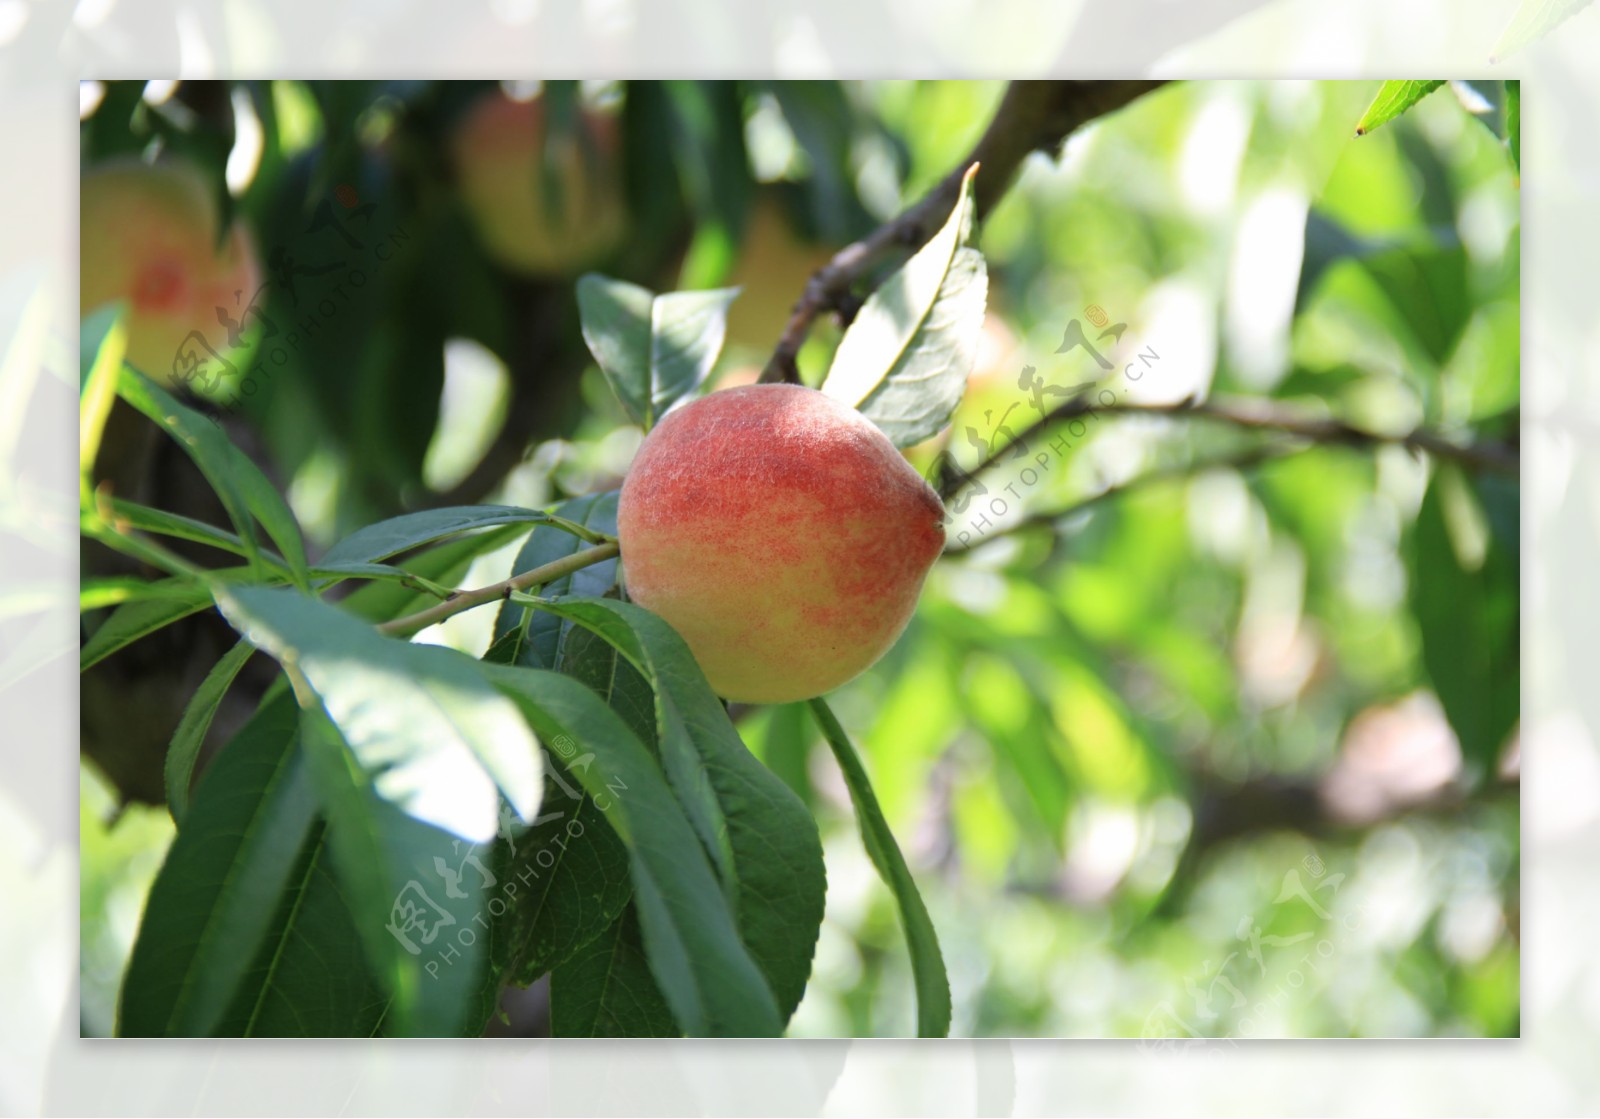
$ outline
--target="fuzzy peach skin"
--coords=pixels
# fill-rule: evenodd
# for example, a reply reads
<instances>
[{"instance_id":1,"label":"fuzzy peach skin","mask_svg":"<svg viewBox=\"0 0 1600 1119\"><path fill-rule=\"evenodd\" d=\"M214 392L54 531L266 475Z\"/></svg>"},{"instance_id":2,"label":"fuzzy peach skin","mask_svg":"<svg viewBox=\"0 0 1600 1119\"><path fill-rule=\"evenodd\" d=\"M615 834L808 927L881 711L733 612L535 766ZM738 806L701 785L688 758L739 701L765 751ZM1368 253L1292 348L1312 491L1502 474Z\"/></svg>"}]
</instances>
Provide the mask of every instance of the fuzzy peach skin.
<instances>
[{"instance_id":1,"label":"fuzzy peach skin","mask_svg":"<svg viewBox=\"0 0 1600 1119\"><path fill-rule=\"evenodd\" d=\"M452 156L462 201L486 252L502 266L525 276L550 276L571 273L602 258L620 245L627 224L614 118L587 110L580 113L579 132L562 137L552 155L561 197L550 198L547 191L545 107L542 98L522 103L493 90L469 107L452 137Z\"/></svg>"},{"instance_id":2,"label":"fuzzy peach skin","mask_svg":"<svg viewBox=\"0 0 1600 1119\"><path fill-rule=\"evenodd\" d=\"M820 695L856 677L886 653L910 619L926 574L944 547L943 508L937 496L882 433L859 412L811 388L768 384L717 391L666 415L645 440L621 487L618 521L625 585L632 600L662 616L684 637L715 691L731 701L787 703Z\"/></svg>"},{"instance_id":3,"label":"fuzzy peach skin","mask_svg":"<svg viewBox=\"0 0 1600 1119\"><path fill-rule=\"evenodd\" d=\"M255 321L246 311L261 286L261 272L253 243L244 225L236 223L219 249L217 242L218 212L209 184L191 164L173 162L152 165L120 159L84 172L80 187L80 304L83 314L119 298L129 302L127 362L160 383L178 386L182 380L174 366L181 347L194 358L205 358L204 348L227 360L238 361L217 308L236 320ZM205 348L189 340L195 330L204 338ZM219 369L213 358L206 367Z\"/></svg>"}]
</instances>

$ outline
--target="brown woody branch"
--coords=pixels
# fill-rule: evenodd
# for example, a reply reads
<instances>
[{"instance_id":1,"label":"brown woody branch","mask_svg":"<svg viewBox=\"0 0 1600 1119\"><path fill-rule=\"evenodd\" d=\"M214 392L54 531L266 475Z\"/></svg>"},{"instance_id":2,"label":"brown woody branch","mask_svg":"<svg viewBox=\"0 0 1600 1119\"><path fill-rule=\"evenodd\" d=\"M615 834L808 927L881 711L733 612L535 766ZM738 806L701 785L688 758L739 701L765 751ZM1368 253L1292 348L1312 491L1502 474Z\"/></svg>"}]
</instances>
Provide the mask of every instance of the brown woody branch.
<instances>
[{"instance_id":1,"label":"brown woody branch","mask_svg":"<svg viewBox=\"0 0 1600 1119\"><path fill-rule=\"evenodd\" d=\"M1086 394L1081 394L1050 411L1004 447L989 455L968 473L952 472L941 480L940 497L947 500L968 480L985 472L1020 446L1025 446L1054 425L1080 417L1120 414L1187 416L1228 424L1242 429L1278 433L1315 443L1355 446L1399 445L1474 469L1488 470L1515 475L1520 471L1520 457L1515 447L1500 443L1460 444L1419 428L1405 433L1370 432L1339 419L1306 415L1270 402L1248 399L1197 401L1189 399L1169 404L1143 404L1121 401L1109 405L1097 404Z\"/></svg>"},{"instance_id":2,"label":"brown woody branch","mask_svg":"<svg viewBox=\"0 0 1600 1119\"><path fill-rule=\"evenodd\" d=\"M800 383L796 358L818 316L834 310L848 323L863 302L855 288L880 261L896 249L908 254L920 248L944 223L957 201L963 177L973 162L982 164L974 185L976 214L981 219L1004 194L1025 157L1037 150L1057 151L1067 135L1092 120L1116 110L1164 82L1149 80L1123 81L1017 81L1010 84L987 128L973 149L924 198L862 240L845 247L807 282L760 381Z\"/></svg>"}]
</instances>

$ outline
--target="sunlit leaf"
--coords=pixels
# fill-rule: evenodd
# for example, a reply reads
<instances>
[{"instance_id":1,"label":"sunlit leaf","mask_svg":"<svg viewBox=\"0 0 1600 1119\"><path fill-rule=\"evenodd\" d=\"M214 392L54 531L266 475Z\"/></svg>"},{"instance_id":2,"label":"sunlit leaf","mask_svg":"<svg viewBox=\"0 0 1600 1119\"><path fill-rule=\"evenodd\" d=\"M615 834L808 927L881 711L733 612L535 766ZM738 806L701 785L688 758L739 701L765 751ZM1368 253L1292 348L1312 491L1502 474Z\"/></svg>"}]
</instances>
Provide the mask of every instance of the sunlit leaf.
<instances>
[{"instance_id":1,"label":"sunlit leaf","mask_svg":"<svg viewBox=\"0 0 1600 1119\"><path fill-rule=\"evenodd\" d=\"M1507 80L1506 85L1506 129L1508 149L1515 167L1520 175L1520 139L1521 135L1520 116L1520 80Z\"/></svg>"},{"instance_id":2,"label":"sunlit leaf","mask_svg":"<svg viewBox=\"0 0 1600 1119\"><path fill-rule=\"evenodd\" d=\"M1444 80L1386 80L1356 126L1356 136L1362 136L1403 114L1428 94L1445 84Z\"/></svg>"},{"instance_id":3,"label":"sunlit leaf","mask_svg":"<svg viewBox=\"0 0 1600 1119\"><path fill-rule=\"evenodd\" d=\"M127 343L126 307L122 304L114 304L84 318L80 332L80 351L82 366L80 398L79 467L82 489L87 493L105 424L116 397L117 387Z\"/></svg>"},{"instance_id":4,"label":"sunlit leaf","mask_svg":"<svg viewBox=\"0 0 1600 1119\"><path fill-rule=\"evenodd\" d=\"M1517 10L1492 49L1489 59L1491 63L1502 61L1548 33L1575 13L1589 4L1592 0L1520 0Z\"/></svg>"},{"instance_id":5,"label":"sunlit leaf","mask_svg":"<svg viewBox=\"0 0 1600 1119\"><path fill-rule=\"evenodd\" d=\"M541 784L537 744L517 710L479 675L475 661L451 649L413 644L381 635L369 625L334 606L291 590L240 587L216 589L218 608L247 641L304 677L349 747L363 782L370 782L379 796L415 819L472 842L491 840L500 826L498 787L522 821L531 821L537 810Z\"/></svg>"},{"instance_id":6,"label":"sunlit leaf","mask_svg":"<svg viewBox=\"0 0 1600 1119\"><path fill-rule=\"evenodd\" d=\"M955 206L944 227L867 299L841 341L820 390L860 410L877 424L898 447L911 446L942 430L959 403L976 357L987 291L987 270L982 254L968 244L973 218L972 184L977 165L968 170Z\"/></svg>"}]
</instances>

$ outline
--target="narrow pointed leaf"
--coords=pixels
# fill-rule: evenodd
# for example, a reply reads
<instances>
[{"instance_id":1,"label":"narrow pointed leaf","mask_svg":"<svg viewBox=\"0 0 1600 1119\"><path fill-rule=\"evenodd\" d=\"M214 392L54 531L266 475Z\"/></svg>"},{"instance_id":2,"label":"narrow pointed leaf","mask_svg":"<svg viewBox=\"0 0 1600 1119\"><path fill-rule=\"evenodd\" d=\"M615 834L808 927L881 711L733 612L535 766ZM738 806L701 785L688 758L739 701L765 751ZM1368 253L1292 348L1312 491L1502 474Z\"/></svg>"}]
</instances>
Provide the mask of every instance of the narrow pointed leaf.
<instances>
[{"instance_id":1,"label":"narrow pointed leaf","mask_svg":"<svg viewBox=\"0 0 1600 1119\"><path fill-rule=\"evenodd\" d=\"M1362 136L1403 114L1430 93L1445 84L1444 80L1386 80L1358 123L1356 130L1356 136Z\"/></svg>"},{"instance_id":2,"label":"narrow pointed leaf","mask_svg":"<svg viewBox=\"0 0 1600 1119\"><path fill-rule=\"evenodd\" d=\"M781 1017L762 971L740 939L738 925L716 874L658 764L638 738L593 692L568 677L542 670L486 664L483 671L519 703L532 724L548 742L567 736L578 749L594 755L592 764L571 770L602 811L629 851L634 895L650 971L682 1032L692 1036L775 1036L781 1029Z\"/></svg>"},{"instance_id":3,"label":"narrow pointed leaf","mask_svg":"<svg viewBox=\"0 0 1600 1119\"><path fill-rule=\"evenodd\" d=\"M798 1004L808 979L823 912L826 883L820 841L814 819L796 795L748 751L680 636L663 620L641 607L613 600L572 597L540 606L591 630L616 647L649 682L655 694L656 727L662 767L722 879L724 890L736 906L740 932L768 979L785 1022Z\"/></svg>"},{"instance_id":4,"label":"narrow pointed leaf","mask_svg":"<svg viewBox=\"0 0 1600 1119\"><path fill-rule=\"evenodd\" d=\"M247 641L303 676L348 745L354 759L379 796L406 815L474 843L490 840L499 829L499 798L502 793L523 822L534 819L542 784L537 744L517 710L480 676L475 660L447 648L412 644L379 634L373 627L332 605L288 589L218 588L215 593L220 610Z\"/></svg>"},{"instance_id":5,"label":"narrow pointed leaf","mask_svg":"<svg viewBox=\"0 0 1600 1119\"><path fill-rule=\"evenodd\" d=\"M967 244L972 230L974 165L967 173L955 205L943 228L868 298L840 342L820 390L862 411L900 448L918 443L944 428L959 403L974 362L984 315L987 287L986 265L980 252Z\"/></svg>"},{"instance_id":6,"label":"narrow pointed leaf","mask_svg":"<svg viewBox=\"0 0 1600 1119\"><path fill-rule=\"evenodd\" d=\"M181 825L189 807L189 790L199 752L220 703L239 672L255 649L242 639L213 666L187 705L168 748L164 769L165 784L169 809L175 821Z\"/></svg>"},{"instance_id":7,"label":"narrow pointed leaf","mask_svg":"<svg viewBox=\"0 0 1600 1119\"><path fill-rule=\"evenodd\" d=\"M456 534L505 525L548 523L548 515L540 511L509 506L482 505L443 508L402 515L363 527L330 547L322 559L323 564L368 563L387 559L397 554Z\"/></svg>"},{"instance_id":8,"label":"narrow pointed leaf","mask_svg":"<svg viewBox=\"0 0 1600 1119\"><path fill-rule=\"evenodd\" d=\"M306 557L299 527L286 502L256 464L238 449L217 424L182 404L155 383L130 368L122 368L118 386L119 395L172 436L195 463L222 501L253 558L258 552L254 526L259 521L301 581L305 579Z\"/></svg>"},{"instance_id":9,"label":"narrow pointed leaf","mask_svg":"<svg viewBox=\"0 0 1600 1119\"><path fill-rule=\"evenodd\" d=\"M843 728L821 698L810 701L812 711L839 764L852 797L862 838L868 855L895 897L908 945L917 995L918 1036L923 1037L946 1037L950 1029L951 1003L947 974L933 924L903 856L878 803L867 772Z\"/></svg>"},{"instance_id":10,"label":"narrow pointed leaf","mask_svg":"<svg viewBox=\"0 0 1600 1119\"><path fill-rule=\"evenodd\" d=\"M296 889L292 877L298 854L313 825L316 807L296 743L298 713L292 696L286 690L268 702L221 751L151 889L122 990L118 1032L124 1036L204 1037L218 1032L230 1006L238 1000L253 958L267 936L282 897Z\"/></svg>"}]
</instances>

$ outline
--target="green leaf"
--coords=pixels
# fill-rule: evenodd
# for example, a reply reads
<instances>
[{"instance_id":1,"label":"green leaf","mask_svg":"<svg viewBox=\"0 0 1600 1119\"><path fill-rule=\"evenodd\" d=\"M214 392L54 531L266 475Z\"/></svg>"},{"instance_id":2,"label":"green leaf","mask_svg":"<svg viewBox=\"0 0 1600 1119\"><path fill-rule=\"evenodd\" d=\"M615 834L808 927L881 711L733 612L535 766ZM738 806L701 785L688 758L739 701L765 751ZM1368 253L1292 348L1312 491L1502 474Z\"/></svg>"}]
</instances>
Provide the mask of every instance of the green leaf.
<instances>
[{"instance_id":1,"label":"green leaf","mask_svg":"<svg viewBox=\"0 0 1600 1119\"><path fill-rule=\"evenodd\" d=\"M390 999L383 1030L394 1036L469 1036L481 1033L491 1009L481 998L489 957L488 937L480 932L479 921L486 926L499 881L485 865L476 844L407 811L383 796L355 749L321 708L314 705L302 710L302 737L317 798L328 820L328 843L337 877L346 889L359 940L373 974Z\"/></svg>"},{"instance_id":2,"label":"green leaf","mask_svg":"<svg viewBox=\"0 0 1600 1119\"><path fill-rule=\"evenodd\" d=\"M296 743L297 711L292 695L285 691L266 703L218 755L152 887L122 987L118 1033L124 1036L212 1036L237 997L258 947L265 943L282 896L296 889L293 873L299 852L314 824L315 805Z\"/></svg>"},{"instance_id":3,"label":"green leaf","mask_svg":"<svg viewBox=\"0 0 1600 1119\"><path fill-rule=\"evenodd\" d=\"M768 979L784 1022L793 1012L805 989L823 913L826 881L820 842L815 821L794 792L749 753L681 637L663 620L641 607L613 600L572 597L545 603L540 607L590 629L618 649L649 682L655 694L656 729L663 769L737 908L739 931Z\"/></svg>"},{"instance_id":4,"label":"green leaf","mask_svg":"<svg viewBox=\"0 0 1600 1119\"><path fill-rule=\"evenodd\" d=\"M475 660L443 647L418 645L383 636L367 624L332 605L288 589L216 588L218 609L245 639L303 677L347 744L364 781L407 816L476 843L494 838L500 823L498 788L524 823L534 818L542 785L537 744L516 709L479 675Z\"/></svg>"},{"instance_id":5,"label":"green leaf","mask_svg":"<svg viewBox=\"0 0 1600 1119\"><path fill-rule=\"evenodd\" d=\"M283 498L256 465L232 443L218 425L184 405L144 376L125 366L120 375L118 393L160 427L166 429L192 459L218 495L254 560L258 554L253 525L258 521L278 547L303 586L306 578L306 556L298 525Z\"/></svg>"},{"instance_id":6,"label":"green leaf","mask_svg":"<svg viewBox=\"0 0 1600 1119\"><path fill-rule=\"evenodd\" d=\"M204 588L175 580L164 584L173 587L173 594L130 602L116 608L87 640L80 651L80 671L85 671L105 658L141 638L179 620L209 607L212 602L211 593Z\"/></svg>"},{"instance_id":7,"label":"green leaf","mask_svg":"<svg viewBox=\"0 0 1600 1119\"><path fill-rule=\"evenodd\" d=\"M1506 131L1508 149L1518 174L1520 175L1520 80L1508 80L1505 84L1505 109Z\"/></svg>"},{"instance_id":8,"label":"green leaf","mask_svg":"<svg viewBox=\"0 0 1600 1119\"><path fill-rule=\"evenodd\" d=\"M593 764L593 757L564 735L549 745L561 760L545 756L547 781L540 819L527 835L501 844L501 865L523 885L495 929L495 977L508 972L523 986L557 967L612 925L632 896L627 852L588 792L568 773L567 764L580 768ZM560 671L590 688L618 714L648 748L654 749L653 697L645 680L607 642L578 627L560 644ZM537 665L516 661L525 639L525 624L494 645L484 658L492 663ZM533 620L560 622L548 615L529 612Z\"/></svg>"},{"instance_id":9,"label":"green leaf","mask_svg":"<svg viewBox=\"0 0 1600 1119\"><path fill-rule=\"evenodd\" d=\"M761 970L739 938L739 928L713 868L658 764L628 727L593 692L568 677L544 670L485 664L484 673L518 701L535 729L549 742L565 736L594 757L594 764L574 769L573 775L594 799L629 850L634 893L649 969L683 1033L693 1036L776 1036L782 1021Z\"/></svg>"},{"instance_id":10,"label":"green leaf","mask_svg":"<svg viewBox=\"0 0 1600 1119\"><path fill-rule=\"evenodd\" d=\"M164 770L168 806L175 822L181 825L188 808L190 787L194 768L202 744L220 703L236 676L254 651L253 647L241 640L213 666L185 708L167 751Z\"/></svg>"},{"instance_id":11,"label":"green leaf","mask_svg":"<svg viewBox=\"0 0 1600 1119\"><path fill-rule=\"evenodd\" d=\"M866 851L896 899L906 936L917 993L918 1036L922 1037L942 1037L948 1034L952 1014L949 985L936 933L909 869L880 808L865 768L844 730L822 698L810 700L811 709L840 766L854 803L858 824Z\"/></svg>"},{"instance_id":12,"label":"green leaf","mask_svg":"<svg viewBox=\"0 0 1600 1119\"><path fill-rule=\"evenodd\" d=\"M601 810L566 765L548 756L545 762L546 785L539 818L528 832L506 841L501 865L507 878L518 881L517 893L495 930L495 972L509 975L525 986L564 962L609 927L629 902L632 893L628 853ZM587 768L595 758L566 735L556 737L551 747L575 769Z\"/></svg>"},{"instance_id":13,"label":"green leaf","mask_svg":"<svg viewBox=\"0 0 1600 1119\"><path fill-rule=\"evenodd\" d=\"M622 1038L669 1037L681 1035L670 1008L652 978L636 911L630 905L599 935L553 972L550 991L552 1035L559 1037L599 1037Z\"/></svg>"},{"instance_id":14,"label":"green leaf","mask_svg":"<svg viewBox=\"0 0 1600 1119\"><path fill-rule=\"evenodd\" d=\"M321 560L326 565L375 562L455 534L504 525L550 523L549 515L540 511L508 506L482 505L441 508L398 516L363 527L330 547Z\"/></svg>"},{"instance_id":15,"label":"green leaf","mask_svg":"<svg viewBox=\"0 0 1600 1119\"><path fill-rule=\"evenodd\" d=\"M83 320L80 330L80 430L79 466L82 491L87 494L92 486L92 474L105 424L114 402L127 343L126 305L117 303L91 314Z\"/></svg>"},{"instance_id":16,"label":"green leaf","mask_svg":"<svg viewBox=\"0 0 1600 1119\"><path fill-rule=\"evenodd\" d=\"M558 652L572 623L509 601L501 607L494 630L494 640L502 649L499 661L532 667L558 668ZM511 575L517 575L571 555L582 547L582 541L569 533L539 525L533 530L512 565ZM553 513L595 531L616 535L617 490L571 499L554 508ZM551 598L574 594L601 597L616 584L618 561L612 558L547 583L540 593ZM522 635L514 646L501 644L508 635L520 629Z\"/></svg>"},{"instance_id":17,"label":"green leaf","mask_svg":"<svg viewBox=\"0 0 1600 1119\"><path fill-rule=\"evenodd\" d=\"M1521 0L1517 10L1492 49L1489 61L1495 63L1502 61L1552 30L1590 2L1590 0Z\"/></svg>"},{"instance_id":18,"label":"green leaf","mask_svg":"<svg viewBox=\"0 0 1600 1119\"><path fill-rule=\"evenodd\" d=\"M443 585L454 585L462 579L476 558L514 540L524 530L520 524L509 524L452 540L420 552L395 565L405 571ZM436 596L394 580L371 581L341 600L341 606L357 616L370 621L383 621L405 615L437 602Z\"/></svg>"},{"instance_id":19,"label":"green leaf","mask_svg":"<svg viewBox=\"0 0 1600 1119\"><path fill-rule=\"evenodd\" d=\"M987 292L986 264L980 252L967 244L972 230L974 165L967 173L954 208L942 229L868 298L840 342L820 390L860 410L902 448L918 443L944 428L959 403L976 357Z\"/></svg>"},{"instance_id":20,"label":"green leaf","mask_svg":"<svg viewBox=\"0 0 1600 1119\"><path fill-rule=\"evenodd\" d=\"M249 548L243 539L236 534L189 517L156 509L123 499L112 497L110 503L112 513L132 529L208 545L234 555L245 556L249 554ZM274 562L282 562L274 555L264 553L264 558Z\"/></svg>"},{"instance_id":21,"label":"green leaf","mask_svg":"<svg viewBox=\"0 0 1600 1119\"><path fill-rule=\"evenodd\" d=\"M1454 466L1440 466L1428 488L1412 531L1409 571L1411 606L1420 630L1423 662L1452 728L1457 736L1467 768L1477 778L1493 771L1498 755L1520 714L1520 664L1519 561L1514 549L1519 499L1514 485L1499 488L1487 481L1474 484Z\"/></svg>"},{"instance_id":22,"label":"green leaf","mask_svg":"<svg viewBox=\"0 0 1600 1119\"><path fill-rule=\"evenodd\" d=\"M577 291L584 340L630 417L648 431L674 404L694 392L707 377L723 345L728 308L739 289L678 292L659 295L636 285L590 272L578 280Z\"/></svg>"},{"instance_id":23,"label":"green leaf","mask_svg":"<svg viewBox=\"0 0 1600 1119\"><path fill-rule=\"evenodd\" d=\"M359 932L346 890L334 873L326 823L318 818L302 846L265 938L238 986L236 997L214 1032L221 1036L258 1037L367 1037L375 1035L386 1018L391 1001L377 983L364 956ZM314 797L308 787L304 795L314 803Z\"/></svg>"},{"instance_id":24,"label":"green leaf","mask_svg":"<svg viewBox=\"0 0 1600 1119\"><path fill-rule=\"evenodd\" d=\"M1445 84L1443 80L1392 80L1385 81L1358 123L1356 130L1356 136L1362 136L1403 114L1428 94Z\"/></svg>"}]
</instances>

